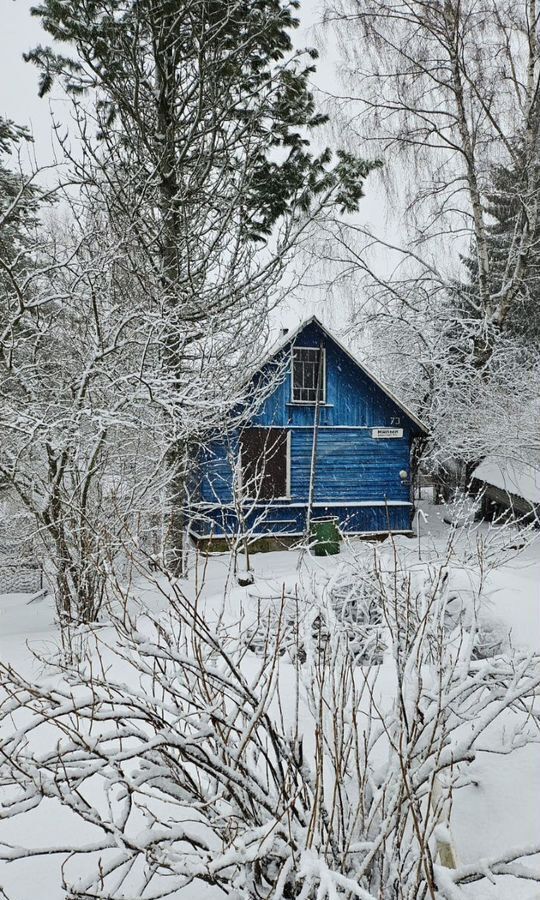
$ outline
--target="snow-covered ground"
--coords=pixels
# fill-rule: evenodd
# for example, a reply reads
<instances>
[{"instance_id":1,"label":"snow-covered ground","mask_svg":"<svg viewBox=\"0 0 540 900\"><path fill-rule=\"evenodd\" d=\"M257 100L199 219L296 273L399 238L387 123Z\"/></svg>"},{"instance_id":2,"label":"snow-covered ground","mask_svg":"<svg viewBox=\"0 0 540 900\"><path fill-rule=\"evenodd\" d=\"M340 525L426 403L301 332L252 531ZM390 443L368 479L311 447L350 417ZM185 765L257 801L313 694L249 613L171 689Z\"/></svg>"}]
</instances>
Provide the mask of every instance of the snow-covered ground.
<instances>
[{"instance_id":1,"label":"snow-covered ground","mask_svg":"<svg viewBox=\"0 0 540 900\"><path fill-rule=\"evenodd\" d=\"M452 810L451 825L460 863L473 862L484 856L490 857L507 846L529 845L539 838L540 782L540 753L536 744L507 755L493 754L488 746L471 766L476 783L461 790ZM196 585L204 584L200 594L207 618L222 616L233 623L242 614L255 615L258 603L280 595L284 587L293 591L295 583L318 572L334 573L351 554L374 552L368 543L354 541L337 557L320 559L294 551L254 555L255 585L240 589L232 578L227 555L193 559L185 592L195 594ZM500 566L487 576L487 590L491 603L490 614L503 623L513 645L540 651L540 541L534 538L524 549L506 550ZM58 637L51 597L40 597L30 602L27 595L0 595L0 658L28 676L38 679L51 677L35 656L51 660L57 651ZM0 822L0 842L38 846L60 843L65 836L85 838L85 826L51 800L26 817ZM10 900L27 900L35 896L43 900L64 900L60 861L54 856L0 864L0 887ZM451 527L443 521L444 509L424 503L420 538L397 538L400 555L411 568L443 557ZM487 881L470 888L470 897L506 900L539 900L540 890L528 882L499 878L494 886ZM478 575L468 563L468 549L476 544L479 535L487 536L487 526L481 525L472 532L464 532L456 541L451 563L466 589L467 580ZM140 603L154 611L166 608L166 598L153 587L140 582L136 587ZM182 900L203 900L213 892L199 884L182 892ZM497 541L497 532L492 530L490 540ZM387 541L389 558L393 547ZM283 661L284 670L291 663Z\"/></svg>"}]
</instances>

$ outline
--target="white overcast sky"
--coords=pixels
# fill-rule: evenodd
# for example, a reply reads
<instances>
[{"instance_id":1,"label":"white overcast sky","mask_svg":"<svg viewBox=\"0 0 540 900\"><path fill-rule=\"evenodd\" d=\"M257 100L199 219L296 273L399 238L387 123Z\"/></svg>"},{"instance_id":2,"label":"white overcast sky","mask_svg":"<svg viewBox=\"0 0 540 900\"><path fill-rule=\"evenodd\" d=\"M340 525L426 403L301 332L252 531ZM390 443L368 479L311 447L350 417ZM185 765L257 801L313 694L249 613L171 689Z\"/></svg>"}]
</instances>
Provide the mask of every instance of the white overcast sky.
<instances>
[{"instance_id":1,"label":"white overcast sky","mask_svg":"<svg viewBox=\"0 0 540 900\"><path fill-rule=\"evenodd\" d=\"M23 53L40 43L49 44L49 36L42 30L39 20L30 16L30 8L39 0L0 0L0 114L30 128L34 138L33 152L40 167L51 164L54 158L54 143L51 124L52 118L69 126L69 104L57 85L45 99L38 98L38 73L35 67L23 61ZM345 302L334 302L331 310L318 299L318 291L306 289L300 305L295 302L289 311L283 309L280 316L282 323L293 327L299 319L314 312L338 328L346 317ZM362 222L380 230L387 229L384 202L381 188L374 177L366 186L366 197L362 202L359 217ZM335 51L331 48L323 49L315 81L324 91L338 90ZM319 0L306 0L302 13L302 27L295 37L295 41L299 46L314 45L315 39L311 29L319 21Z\"/></svg>"},{"instance_id":2,"label":"white overcast sky","mask_svg":"<svg viewBox=\"0 0 540 900\"><path fill-rule=\"evenodd\" d=\"M35 144L34 148L39 165L50 164L53 158L53 145L51 129L51 110L62 119L66 118L67 102L60 99L60 93L56 88L50 99L41 100L38 96L38 73L34 66L24 62L23 53L40 43L47 43L47 36L41 27L38 20L30 16L30 7L37 4L28 0L0 0L0 114L28 127L34 136Z\"/></svg>"}]
</instances>

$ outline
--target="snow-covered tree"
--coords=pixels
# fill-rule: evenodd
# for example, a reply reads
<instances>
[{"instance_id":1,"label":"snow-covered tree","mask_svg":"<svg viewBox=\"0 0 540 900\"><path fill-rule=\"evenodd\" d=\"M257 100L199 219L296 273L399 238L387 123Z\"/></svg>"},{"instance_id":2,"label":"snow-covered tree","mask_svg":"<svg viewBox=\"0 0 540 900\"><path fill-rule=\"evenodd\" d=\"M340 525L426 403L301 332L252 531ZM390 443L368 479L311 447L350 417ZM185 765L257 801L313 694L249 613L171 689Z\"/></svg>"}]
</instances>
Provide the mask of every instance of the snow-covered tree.
<instances>
[{"instance_id":1,"label":"snow-covered tree","mask_svg":"<svg viewBox=\"0 0 540 900\"><path fill-rule=\"evenodd\" d=\"M538 366L536 341L530 339L525 346L515 327L525 308L524 294L534 282L538 238L540 79L537 2L399 2L391 6L379 0L327 0L324 19L337 36L344 93L334 99L335 125L353 141L364 140L383 160L388 203L401 234L394 239L359 223L336 222L324 233L319 254L338 265L337 287L354 289L353 320L367 353L371 352L366 332L373 334L373 360L432 427L433 466L474 461L520 433L524 417L533 425ZM492 203L498 189L496 172L511 172L512 196L506 239L496 239ZM472 252L471 278L466 280L461 259ZM507 424L496 435L495 422Z\"/></svg>"},{"instance_id":2,"label":"snow-covered tree","mask_svg":"<svg viewBox=\"0 0 540 900\"><path fill-rule=\"evenodd\" d=\"M18 151L22 143L31 141L31 136L27 130L0 116L0 251L4 260L13 260L23 244L28 225L35 220L39 199L39 192L31 177L25 177L18 166ZM6 271L4 266L0 276L6 279Z\"/></svg>"},{"instance_id":3,"label":"snow-covered tree","mask_svg":"<svg viewBox=\"0 0 540 900\"><path fill-rule=\"evenodd\" d=\"M14 259L3 257L1 262L9 276L4 283L1 298L4 329L0 347L1 433L0 471L33 519L48 572L54 586L61 623L95 620L106 592L106 574L118 552L118 529L128 514L127 495L135 482L127 478L123 468L127 458L137 459L136 422L140 421L142 392L131 388L128 377L134 372L133 347L139 323L133 310L124 310L115 300L111 270L115 267L117 246L108 246L102 223L87 221L84 231L73 220L68 223L59 221L26 230L23 247ZM126 453L117 453L123 441ZM126 434L131 426L131 440Z\"/></svg>"},{"instance_id":4,"label":"snow-covered tree","mask_svg":"<svg viewBox=\"0 0 540 900\"><path fill-rule=\"evenodd\" d=\"M527 189L525 169L530 162L522 162L518 149L517 163L513 161L511 165L496 165L489 171L489 187L486 192L487 231L493 294L503 290L508 273L508 262L513 256L513 246L520 229L520 221L527 213L527 200L523 197ZM521 340L525 351L529 345L538 345L540 334L540 227L538 222L534 232L527 264L522 273L520 286L514 303L504 324L504 332ZM474 255L467 255L463 260L468 276L466 286L460 285L456 292L458 303L463 291L476 290L478 267ZM540 153L537 152L533 165L540 166ZM461 301L462 308L467 309L466 305Z\"/></svg>"},{"instance_id":5,"label":"snow-covered tree","mask_svg":"<svg viewBox=\"0 0 540 900\"><path fill-rule=\"evenodd\" d=\"M131 241L126 264L146 295L150 314L159 309L164 325L159 336L159 364L168 374L170 392L178 394L168 442L169 484L169 565L179 573L182 568L182 539L184 527L185 461L191 455L183 407L193 359L212 356L264 335L266 309L279 298L284 268L312 220L330 204L355 209L369 165L344 152L333 165L328 149L316 156L310 149L309 135L324 119L316 110L309 86L315 52L296 52L291 41L297 3L267 0L253 4L247 0L110 0L97 6L88 0L67 4L47 0L34 10L46 31L63 45L60 49L38 47L27 56L41 69L40 92L46 94L57 77L77 104L85 153L75 162L80 182L94 184L120 238Z\"/></svg>"},{"instance_id":6,"label":"snow-covered tree","mask_svg":"<svg viewBox=\"0 0 540 900\"><path fill-rule=\"evenodd\" d=\"M473 2L407 2L389 6L379 0L359 3L355 0L331 1L327 5L327 19L334 27L341 45L350 90L343 107L357 113L352 120L353 133L374 142L384 155L391 151L395 179L402 179L412 219L411 239L418 250L437 238L447 255L460 236L473 238L477 269L476 291L467 298L471 314L481 322L475 342L476 364L481 365L515 303L536 239L539 185L538 147L540 118L539 81L538 10L536 0L522 0L518 3L495 1L480 6ZM505 277L498 282L491 272L486 195L491 189L490 166L510 164L522 175L514 236L507 249L505 264L496 264Z\"/></svg>"}]
</instances>

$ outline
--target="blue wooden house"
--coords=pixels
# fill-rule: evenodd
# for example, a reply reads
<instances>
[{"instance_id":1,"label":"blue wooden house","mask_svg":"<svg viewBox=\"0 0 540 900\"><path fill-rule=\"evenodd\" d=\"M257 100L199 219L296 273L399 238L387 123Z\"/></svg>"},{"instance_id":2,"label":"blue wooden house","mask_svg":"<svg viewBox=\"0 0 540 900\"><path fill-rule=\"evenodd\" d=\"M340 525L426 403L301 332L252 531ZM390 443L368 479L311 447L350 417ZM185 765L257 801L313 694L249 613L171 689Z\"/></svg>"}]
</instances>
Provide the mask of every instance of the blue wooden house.
<instances>
[{"instance_id":1,"label":"blue wooden house","mask_svg":"<svg viewBox=\"0 0 540 900\"><path fill-rule=\"evenodd\" d=\"M287 334L251 380L252 395L263 396L244 423L210 441L200 459L198 484L190 516L192 536L198 541L209 541L249 531L250 538L275 537L288 544L305 534L308 517L336 516L344 533L376 536L394 532L409 532L412 528L411 464L413 443L428 433L424 424L408 409L313 316L293 333Z\"/></svg>"}]
</instances>

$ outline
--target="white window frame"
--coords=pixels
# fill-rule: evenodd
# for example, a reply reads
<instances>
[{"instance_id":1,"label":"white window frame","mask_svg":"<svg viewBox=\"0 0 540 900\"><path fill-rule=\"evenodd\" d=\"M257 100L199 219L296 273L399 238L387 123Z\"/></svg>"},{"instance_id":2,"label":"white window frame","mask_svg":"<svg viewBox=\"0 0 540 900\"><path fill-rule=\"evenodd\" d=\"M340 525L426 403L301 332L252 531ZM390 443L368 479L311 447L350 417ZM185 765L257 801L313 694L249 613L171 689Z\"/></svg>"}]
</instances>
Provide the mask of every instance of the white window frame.
<instances>
[{"instance_id":1,"label":"white window frame","mask_svg":"<svg viewBox=\"0 0 540 900\"><path fill-rule=\"evenodd\" d=\"M292 443L291 445L292 437L292 433L291 429L287 429L286 452L286 494L283 499L291 500L291 487L292 465Z\"/></svg>"},{"instance_id":2,"label":"white window frame","mask_svg":"<svg viewBox=\"0 0 540 900\"><path fill-rule=\"evenodd\" d=\"M294 350L309 350L322 352L322 377L323 381L322 390L322 396L318 404L325 405L327 397L326 384L326 347L302 346L298 346L291 349L290 375L291 393L291 403L295 405L304 406L314 406L318 403L316 399L312 401L304 400L294 400Z\"/></svg>"}]
</instances>

